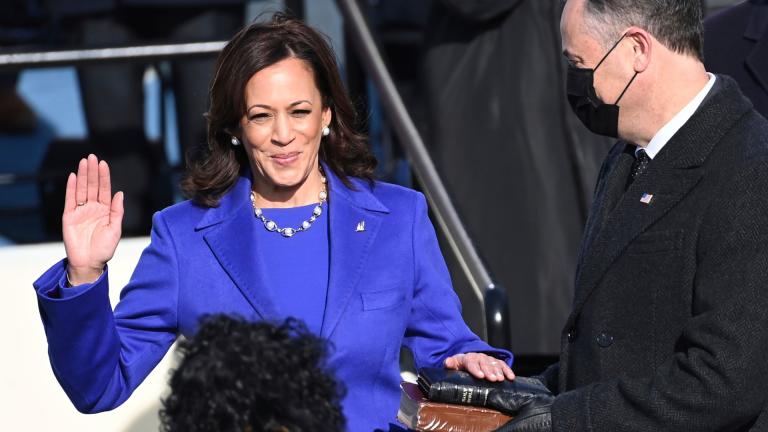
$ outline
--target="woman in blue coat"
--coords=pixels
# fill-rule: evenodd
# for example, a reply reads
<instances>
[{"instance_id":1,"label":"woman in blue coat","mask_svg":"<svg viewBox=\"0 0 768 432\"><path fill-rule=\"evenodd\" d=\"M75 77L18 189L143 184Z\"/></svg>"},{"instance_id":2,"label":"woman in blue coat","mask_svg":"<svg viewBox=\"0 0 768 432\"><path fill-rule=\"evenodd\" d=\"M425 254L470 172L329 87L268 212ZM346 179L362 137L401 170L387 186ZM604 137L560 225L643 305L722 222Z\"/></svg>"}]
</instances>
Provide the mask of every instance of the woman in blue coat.
<instances>
[{"instance_id":1,"label":"woman in blue coat","mask_svg":"<svg viewBox=\"0 0 768 432\"><path fill-rule=\"evenodd\" d=\"M412 350L417 366L442 366L464 370L493 381L513 378L510 353L491 348L470 331L463 320L421 193L371 180L375 163L361 135L353 129L354 113L339 76L333 52L317 32L298 21L277 16L269 23L251 25L237 34L221 52L211 86L207 145L190 165L182 187L191 199L163 210L154 216L151 240L113 313L108 299L108 263L119 241L123 198L121 191L112 196L107 163L89 155L68 179L62 229L67 258L49 269L35 284L55 375L79 411L87 412L107 411L121 404L156 365L179 334L192 335L202 316L221 312L269 322L296 316L333 346L328 366L348 389L342 405L350 431L386 429L396 416L399 397L399 351L403 344Z\"/></svg>"}]
</instances>

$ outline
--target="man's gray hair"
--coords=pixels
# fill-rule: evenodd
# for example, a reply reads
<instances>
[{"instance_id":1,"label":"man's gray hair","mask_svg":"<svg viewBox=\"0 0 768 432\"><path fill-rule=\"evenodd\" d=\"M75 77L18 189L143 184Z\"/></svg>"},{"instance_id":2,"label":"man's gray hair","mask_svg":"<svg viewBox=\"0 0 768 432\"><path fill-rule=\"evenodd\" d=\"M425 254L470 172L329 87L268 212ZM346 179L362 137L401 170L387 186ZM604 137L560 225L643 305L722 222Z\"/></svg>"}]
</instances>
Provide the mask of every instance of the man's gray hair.
<instances>
[{"instance_id":1,"label":"man's gray hair","mask_svg":"<svg viewBox=\"0 0 768 432\"><path fill-rule=\"evenodd\" d=\"M703 13L701 0L586 0L585 9L585 16L586 24L601 40L606 46L610 46L621 37L621 32L631 26L635 26L645 29L669 49L678 53L691 55L703 61Z\"/></svg>"}]
</instances>

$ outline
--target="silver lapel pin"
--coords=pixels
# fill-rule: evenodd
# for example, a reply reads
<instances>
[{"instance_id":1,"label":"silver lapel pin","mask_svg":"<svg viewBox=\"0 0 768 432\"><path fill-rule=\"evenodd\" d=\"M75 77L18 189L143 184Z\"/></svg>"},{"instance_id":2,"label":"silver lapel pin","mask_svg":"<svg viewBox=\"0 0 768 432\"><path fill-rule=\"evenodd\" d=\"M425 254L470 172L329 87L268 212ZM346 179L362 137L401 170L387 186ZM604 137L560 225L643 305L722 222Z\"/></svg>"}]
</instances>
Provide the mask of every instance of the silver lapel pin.
<instances>
[{"instance_id":1,"label":"silver lapel pin","mask_svg":"<svg viewBox=\"0 0 768 432\"><path fill-rule=\"evenodd\" d=\"M365 221L361 221L357 224L356 228L356 232L364 232L365 230Z\"/></svg>"}]
</instances>

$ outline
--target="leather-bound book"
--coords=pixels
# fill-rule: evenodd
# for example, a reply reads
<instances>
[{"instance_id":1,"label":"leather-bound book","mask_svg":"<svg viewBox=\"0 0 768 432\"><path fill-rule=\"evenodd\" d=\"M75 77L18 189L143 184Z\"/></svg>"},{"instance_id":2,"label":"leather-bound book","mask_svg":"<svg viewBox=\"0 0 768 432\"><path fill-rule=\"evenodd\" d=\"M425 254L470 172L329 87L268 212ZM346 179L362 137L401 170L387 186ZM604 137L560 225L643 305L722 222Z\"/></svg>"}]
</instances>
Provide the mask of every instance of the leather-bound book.
<instances>
[{"instance_id":1,"label":"leather-bound book","mask_svg":"<svg viewBox=\"0 0 768 432\"><path fill-rule=\"evenodd\" d=\"M525 377L516 377L513 381L505 380L501 382L490 382L486 380L476 378L464 371L458 371L441 368L423 368L418 371L417 384L426 398L433 402L467 405L489 408L511 415L516 415L523 406L540 397L551 397L551 393L539 380Z\"/></svg>"},{"instance_id":2,"label":"leather-bound book","mask_svg":"<svg viewBox=\"0 0 768 432\"><path fill-rule=\"evenodd\" d=\"M403 382L401 386L401 401L397 417L400 422L410 429L417 431L464 432L489 432L497 429L512 419L512 417L491 409L462 405L441 403L429 401L421 391L418 385L413 383Z\"/></svg>"}]
</instances>

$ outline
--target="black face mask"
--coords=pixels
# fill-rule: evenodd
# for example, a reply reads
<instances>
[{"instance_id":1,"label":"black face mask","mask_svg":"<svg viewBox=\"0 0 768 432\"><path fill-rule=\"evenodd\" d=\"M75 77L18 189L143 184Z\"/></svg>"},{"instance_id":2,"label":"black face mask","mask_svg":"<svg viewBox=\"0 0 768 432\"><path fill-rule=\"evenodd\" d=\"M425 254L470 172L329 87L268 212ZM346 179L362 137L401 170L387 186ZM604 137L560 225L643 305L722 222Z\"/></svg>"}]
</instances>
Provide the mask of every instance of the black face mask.
<instances>
[{"instance_id":1,"label":"black face mask","mask_svg":"<svg viewBox=\"0 0 768 432\"><path fill-rule=\"evenodd\" d=\"M604 56L594 69L580 68L570 65L568 67L566 86L568 100L574 112L589 130L596 134L618 138L619 106L617 105L637 75L636 72L614 104L606 104L597 97L594 85L594 73L626 35L623 35Z\"/></svg>"}]
</instances>

